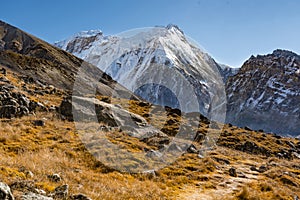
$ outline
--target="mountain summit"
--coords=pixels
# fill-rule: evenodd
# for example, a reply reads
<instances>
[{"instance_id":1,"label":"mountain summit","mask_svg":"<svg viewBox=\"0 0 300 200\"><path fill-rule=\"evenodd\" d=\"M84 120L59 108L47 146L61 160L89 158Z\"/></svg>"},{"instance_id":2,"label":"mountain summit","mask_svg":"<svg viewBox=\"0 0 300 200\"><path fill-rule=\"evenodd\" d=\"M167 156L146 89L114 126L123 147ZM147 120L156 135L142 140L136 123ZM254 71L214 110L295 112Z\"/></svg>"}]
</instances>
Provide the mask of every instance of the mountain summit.
<instances>
[{"instance_id":1,"label":"mountain summit","mask_svg":"<svg viewBox=\"0 0 300 200\"><path fill-rule=\"evenodd\" d=\"M175 25L169 25L165 27L159 27L136 29L111 36L104 36L102 33L84 37L77 35L61 42L56 43L55 45L97 66L111 76L115 80L143 98L153 103L176 108L180 108L184 111L199 111L205 115L209 115L210 110L214 108L209 106L215 101L215 105L222 104L225 100L224 77L223 68L216 63L214 59L191 42L184 34L182 30ZM197 105L194 104L196 98Z\"/></svg>"}]
</instances>

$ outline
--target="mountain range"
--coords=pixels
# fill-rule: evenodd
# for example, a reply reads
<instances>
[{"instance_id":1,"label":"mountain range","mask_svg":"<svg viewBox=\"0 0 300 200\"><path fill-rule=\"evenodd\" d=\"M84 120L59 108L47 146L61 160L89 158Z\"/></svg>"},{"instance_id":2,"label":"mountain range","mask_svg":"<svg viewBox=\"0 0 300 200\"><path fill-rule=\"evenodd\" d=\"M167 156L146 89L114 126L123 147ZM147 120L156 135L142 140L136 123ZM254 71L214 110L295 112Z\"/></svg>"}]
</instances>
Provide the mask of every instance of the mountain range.
<instances>
[{"instance_id":1,"label":"mountain range","mask_svg":"<svg viewBox=\"0 0 300 200\"><path fill-rule=\"evenodd\" d=\"M225 111L222 102L226 102L226 122L243 127L247 127L256 130L262 130L279 134L296 136L300 134L299 129L300 112L298 108L300 88L299 83L299 55L283 50L276 50L271 54L264 56L252 56L239 68L233 68L218 63L209 55L199 48L187 38L182 30L175 25L169 25L165 27L156 27L126 32L118 35L106 36L100 31L85 31L77 34L65 40L55 43L55 45L95 65L110 75L115 80L139 96L155 104L177 108L187 111L191 111L196 108L203 114L208 117L212 115L211 110L221 105L217 113ZM195 93L199 102L199 107L188 107L194 103L192 99ZM183 79L188 81L188 86L179 80ZM193 93L189 92L192 87ZM175 98L179 96L179 101Z\"/></svg>"}]
</instances>

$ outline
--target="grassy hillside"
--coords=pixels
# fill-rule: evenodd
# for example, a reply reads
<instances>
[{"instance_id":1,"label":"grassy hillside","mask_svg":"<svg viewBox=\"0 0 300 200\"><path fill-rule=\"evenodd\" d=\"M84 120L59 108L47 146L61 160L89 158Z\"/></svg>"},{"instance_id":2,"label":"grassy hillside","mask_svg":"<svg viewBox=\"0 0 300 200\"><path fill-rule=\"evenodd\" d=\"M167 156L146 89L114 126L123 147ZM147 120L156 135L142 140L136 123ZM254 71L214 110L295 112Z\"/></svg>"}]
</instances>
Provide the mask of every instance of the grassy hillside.
<instances>
[{"instance_id":1,"label":"grassy hillside","mask_svg":"<svg viewBox=\"0 0 300 200\"><path fill-rule=\"evenodd\" d=\"M285 156L283 152L288 152L292 145L299 150L299 139L282 138L275 135L239 128L229 125L225 125L216 146L203 158L199 158L197 153L185 153L173 163L152 173L132 174L117 171L104 165L93 157L82 143L73 123L62 119L60 115L54 110L46 112L37 111L31 115L18 118L2 119L0 129L0 180L10 185L16 198L24 192L42 188L49 195L58 185L69 184L69 194L83 193L94 199L292 199L296 196L300 196L299 188L300 184L300 160L293 154ZM28 91L21 90L24 82L19 76L8 69L6 77L14 85L15 89L25 94L28 98L42 103L49 108L53 106L59 106L64 93L58 89L52 94L37 94L29 92L31 88L43 89L35 83L27 84ZM162 127L165 133L172 135L172 131L176 131L176 123L170 123L166 126L166 121L180 122L180 117L176 115L170 116L157 115L147 116L150 107L138 101L131 100L126 109L146 117L153 124L158 127ZM110 141L121 146L129 151L140 151L145 148L151 148L148 143L132 137L121 131L110 131L103 133ZM201 134L205 135L209 129L208 121L202 120L199 127L194 127ZM53 182L48 176L52 174L59 174L63 179L59 182ZM116 99L111 99L110 102L117 104L124 104L128 100ZM46 124L42 126L34 125L34 120L43 120ZM200 150L203 140L199 139L194 145ZM98 96L102 101L108 101L108 97ZM235 169L236 173L232 173L231 167Z\"/></svg>"}]
</instances>

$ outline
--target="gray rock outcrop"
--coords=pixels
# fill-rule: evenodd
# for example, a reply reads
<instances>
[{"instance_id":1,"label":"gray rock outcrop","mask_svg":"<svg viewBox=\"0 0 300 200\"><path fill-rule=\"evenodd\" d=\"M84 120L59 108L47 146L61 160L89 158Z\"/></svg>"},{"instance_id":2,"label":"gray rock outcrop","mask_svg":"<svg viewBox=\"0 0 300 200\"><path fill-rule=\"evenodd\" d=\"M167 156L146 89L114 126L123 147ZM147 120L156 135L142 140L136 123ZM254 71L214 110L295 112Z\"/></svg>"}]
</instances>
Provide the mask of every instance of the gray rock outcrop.
<instances>
[{"instance_id":1,"label":"gray rock outcrop","mask_svg":"<svg viewBox=\"0 0 300 200\"><path fill-rule=\"evenodd\" d=\"M0 199L3 200L14 200L14 197L13 196L10 188L6 183L0 182Z\"/></svg>"}]
</instances>

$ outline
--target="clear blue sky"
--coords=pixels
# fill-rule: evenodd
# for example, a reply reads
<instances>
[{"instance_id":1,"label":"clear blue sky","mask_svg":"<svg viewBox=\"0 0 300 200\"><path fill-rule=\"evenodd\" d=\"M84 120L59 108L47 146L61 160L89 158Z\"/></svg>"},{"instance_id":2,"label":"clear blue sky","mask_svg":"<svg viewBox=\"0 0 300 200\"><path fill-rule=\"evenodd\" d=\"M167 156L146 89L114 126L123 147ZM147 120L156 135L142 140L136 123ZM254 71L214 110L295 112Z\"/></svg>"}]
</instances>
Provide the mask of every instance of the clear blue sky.
<instances>
[{"instance_id":1,"label":"clear blue sky","mask_svg":"<svg viewBox=\"0 0 300 200\"><path fill-rule=\"evenodd\" d=\"M41 38L51 43L55 41L63 39L81 30L100 29L107 35L114 34L134 28L138 28L159 25L166 25L170 23L176 24L189 36L195 40L218 61L233 66L238 67L253 54L263 54L271 52L277 48L288 49L300 54L300 0L118 0L81 0L18 0L12 1L6 0L1 2L0 19L5 21Z\"/></svg>"}]
</instances>

